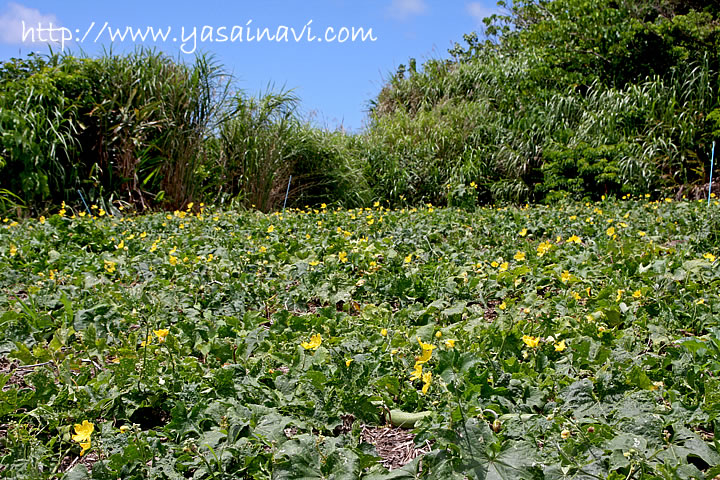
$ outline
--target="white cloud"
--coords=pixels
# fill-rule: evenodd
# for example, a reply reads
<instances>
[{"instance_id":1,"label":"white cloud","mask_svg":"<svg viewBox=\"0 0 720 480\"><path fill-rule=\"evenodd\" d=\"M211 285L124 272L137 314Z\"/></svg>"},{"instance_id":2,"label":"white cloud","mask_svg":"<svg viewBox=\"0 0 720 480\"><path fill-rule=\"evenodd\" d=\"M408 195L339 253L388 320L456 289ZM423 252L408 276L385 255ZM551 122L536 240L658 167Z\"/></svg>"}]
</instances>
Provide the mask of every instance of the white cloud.
<instances>
[{"instance_id":1,"label":"white cloud","mask_svg":"<svg viewBox=\"0 0 720 480\"><path fill-rule=\"evenodd\" d=\"M469 15L474 18L479 25L481 25L483 19L492 15L493 14L500 13L497 7L489 7L485 5L481 2L472 2L466 5L466 9Z\"/></svg>"},{"instance_id":2,"label":"white cloud","mask_svg":"<svg viewBox=\"0 0 720 480\"><path fill-rule=\"evenodd\" d=\"M388 7L387 12L390 17L403 20L411 16L423 14L427 11L427 6L424 0L392 0L392 4Z\"/></svg>"},{"instance_id":3,"label":"white cloud","mask_svg":"<svg viewBox=\"0 0 720 480\"><path fill-rule=\"evenodd\" d=\"M26 40L23 42L23 19L25 23L26 34L31 27L37 30L39 24L43 28L49 28L51 22L54 29L61 26L54 14L41 14L39 10L26 7L17 3L9 3L6 10L0 16L0 43L7 44L31 44L33 35L26 35ZM36 31L34 37L35 43L45 44L50 42L40 40L38 33ZM57 31L52 34L52 38L60 38L61 33ZM47 31L42 33L42 38L47 40L50 35Z\"/></svg>"}]
</instances>

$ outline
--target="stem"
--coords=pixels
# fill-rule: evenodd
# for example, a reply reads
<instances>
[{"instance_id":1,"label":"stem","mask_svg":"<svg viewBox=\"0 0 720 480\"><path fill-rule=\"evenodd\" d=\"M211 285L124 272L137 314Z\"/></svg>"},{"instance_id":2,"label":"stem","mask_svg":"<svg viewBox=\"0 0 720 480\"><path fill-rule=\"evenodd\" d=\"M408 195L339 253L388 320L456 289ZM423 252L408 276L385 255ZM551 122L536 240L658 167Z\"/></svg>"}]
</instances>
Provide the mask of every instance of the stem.
<instances>
[{"instance_id":1,"label":"stem","mask_svg":"<svg viewBox=\"0 0 720 480\"><path fill-rule=\"evenodd\" d=\"M175 378L177 378L175 365L174 356L172 351L169 347L166 341L165 345L166 349L167 350L171 360L171 365L174 379ZM235 355L235 351L233 349L233 360Z\"/></svg>"},{"instance_id":2,"label":"stem","mask_svg":"<svg viewBox=\"0 0 720 480\"><path fill-rule=\"evenodd\" d=\"M61 465L63 460L68 454L72 448L72 444L65 452L65 454L61 455L61 456L58 462L52 472L52 474L53 474L57 473Z\"/></svg>"},{"instance_id":3,"label":"stem","mask_svg":"<svg viewBox=\"0 0 720 480\"><path fill-rule=\"evenodd\" d=\"M140 375L138 378L138 391L142 392L141 384L141 380L144 378L146 366L147 358L147 352L148 346L150 339L149 335L150 331L149 321L146 320L146 333L144 342L143 357L143 364Z\"/></svg>"},{"instance_id":4,"label":"stem","mask_svg":"<svg viewBox=\"0 0 720 480\"><path fill-rule=\"evenodd\" d=\"M210 463L208 461L203 454L199 452L198 448L198 453L201 459L204 463L210 474L213 479L216 478L215 472L213 470ZM214 456L214 452L210 449L208 445L206 445L213 454Z\"/></svg>"}]
</instances>

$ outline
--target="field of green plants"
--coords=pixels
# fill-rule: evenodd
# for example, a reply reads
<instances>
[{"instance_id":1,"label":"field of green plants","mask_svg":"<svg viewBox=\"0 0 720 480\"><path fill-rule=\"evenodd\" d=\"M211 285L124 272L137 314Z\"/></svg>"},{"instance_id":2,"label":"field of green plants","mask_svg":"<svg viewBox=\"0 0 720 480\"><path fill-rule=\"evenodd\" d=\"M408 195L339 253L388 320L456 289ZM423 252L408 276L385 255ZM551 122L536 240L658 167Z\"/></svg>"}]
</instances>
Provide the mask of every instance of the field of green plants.
<instances>
[{"instance_id":1,"label":"field of green plants","mask_svg":"<svg viewBox=\"0 0 720 480\"><path fill-rule=\"evenodd\" d=\"M377 202L372 208L348 210L325 205L274 213L222 210L198 204L170 213L112 215L96 205L83 212L65 208L46 217L0 222L0 478L135 479L411 479L630 479L713 478L719 474L720 361L718 203L627 198L620 200L525 207L486 207L473 212L429 206L389 210Z\"/></svg>"}]
</instances>

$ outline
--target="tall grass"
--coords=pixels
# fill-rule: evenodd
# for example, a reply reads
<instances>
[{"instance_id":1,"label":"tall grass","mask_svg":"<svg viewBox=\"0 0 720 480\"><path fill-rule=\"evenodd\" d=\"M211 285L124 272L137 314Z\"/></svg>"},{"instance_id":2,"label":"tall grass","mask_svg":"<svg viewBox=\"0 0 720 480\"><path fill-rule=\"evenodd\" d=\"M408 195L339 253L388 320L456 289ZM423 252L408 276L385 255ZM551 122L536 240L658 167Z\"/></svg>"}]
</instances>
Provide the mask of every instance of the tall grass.
<instances>
[{"instance_id":1,"label":"tall grass","mask_svg":"<svg viewBox=\"0 0 720 480\"><path fill-rule=\"evenodd\" d=\"M299 100L291 90L273 91L269 88L266 92L256 97L235 96L231 117L219 126L216 136L209 140L209 159L206 190L211 192L216 202L221 203L232 200L244 206L266 211L278 209L283 205L289 187L290 204L314 203L320 201L336 200L348 205L363 203L362 177L350 155L349 138L340 132L331 133L313 127L297 114Z\"/></svg>"},{"instance_id":2,"label":"tall grass","mask_svg":"<svg viewBox=\"0 0 720 480\"><path fill-rule=\"evenodd\" d=\"M455 183L479 185L477 200L520 201L544 199L556 189L569 191L579 197L626 192L644 193L705 181L709 133L704 117L717 106L717 73L711 69L708 57L673 68L663 76L655 75L621 87L610 87L597 81L585 86L548 84L542 76L534 78L542 60L530 50L502 59L485 53L468 62L452 65L432 60L429 71L390 79L374 106L373 121L367 134L369 163L374 173L372 184L377 196L396 198L400 195L419 201L448 202Z\"/></svg>"},{"instance_id":3,"label":"tall grass","mask_svg":"<svg viewBox=\"0 0 720 480\"><path fill-rule=\"evenodd\" d=\"M224 82L222 69L208 57L198 57L192 66L177 63L165 55L151 51L141 50L129 56L104 56L94 63L91 74L97 100L90 114L92 126L88 133L97 140L95 145L86 145L96 159L99 172L107 179L101 184L110 186L111 191L119 190L125 199L144 208L157 205L176 208L194 199L196 183L194 176L202 162L204 140L224 112L223 100L228 87Z\"/></svg>"},{"instance_id":4,"label":"tall grass","mask_svg":"<svg viewBox=\"0 0 720 480\"><path fill-rule=\"evenodd\" d=\"M68 55L33 56L4 63L0 72L0 169L4 173L0 186L18 197L4 196L4 204L27 205L39 210L60 202L77 203L80 191L94 203L114 198L133 204L141 209L156 207L177 208L195 198L198 183L194 176L205 160L204 141L229 112L225 100L229 85L221 67L210 58L201 56L191 65L179 63L161 53L141 49L124 56L108 54L96 59L78 58Z\"/></svg>"},{"instance_id":5,"label":"tall grass","mask_svg":"<svg viewBox=\"0 0 720 480\"><path fill-rule=\"evenodd\" d=\"M291 159L297 144L294 116L298 101L297 97L289 91L274 93L269 91L258 99L236 96L235 101L234 116L220 126L213 156L217 198L234 198L242 204L268 211L281 204L292 169Z\"/></svg>"},{"instance_id":6,"label":"tall grass","mask_svg":"<svg viewBox=\"0 0 720 480\"><path fill-rule=\"evenodd\" d=\"M12 208L61 200L70 191L79 186L79 169L71 160L79 148L78 135L82 127L79 118L79 106L74 97L83 95L85 85L82 77L74 72L83 65L78 61L61 62L59 56L53 56L46 60L32 55L25 60L17 59L4 63L0 69L0 83L3 87L0 91L0 168L1 176L0 187L7 192L4 196L3 206Z\"/></svg>"},{"instance_id":7,"label":"tall grass","mask_svg":"<svg viewBox=\"0 0 720 480\"><path fill-rule=\"evenodd\" d=\"M140 49L128 55L107 54L95 59L56 55L4 63L0 71L0 172L0 214L28 206L37 212L63 201L78 205L81 195L94 203L124 202L142 210L152 208L179 208L192 201L230 202L269 211L282 206L290 177L290 204L336 201L348 205L365 205L369 196L357 142L347 134L315 128L298 114L299 99L290 91L268 91L253 98L233 90L233 81L212 58L200 56L191 64L180 63L159 52Z\"/></svg>"},{"instance_id":8,"label":"tall grass","mask_svg":"<svg viewBox=\"0 0 720 480\"><path fill-rule=\"evenodd\" d=\"M180 63L160 53L143 49L123 56L109 54L95 59L56 55L4 62L0 71L0 212L42 209L61 202L77 203L79 191L93 202L121 200L139 208L180 208L192 201L238 204L270 212L283 206L288 185L290 206L327 202L359 207L380 199L394 205L429 203L472 207L480 202L552 200L568 194L581 199L624 193L655 193L706 182L709 144L720 129L717 55L706 47L713 36L705 14L647 24L672 55L660 65L648 65L644 43L634 52L626 48L623 38L647 38L632 27L645 20L628 20L616 11L602 13L602 32L620 32L620 59L601 69L604 61L585 47L592 44L592 36L577 37L581 30L596 27L589 19L575 19L562 5L586 9L590 4L553 0L568 31L548 29L556 19L545 10L522 10L536 21L517 31L506 30L500 43L482 45L471 35L468 51L453 49L454 60L429 60L420 70L413 61L397 70L373 102L367 129L355 135L318 129L299 115L299 100L291 90L269 90L254 97L235 91L232 79L209 57L198 57L193 64ZM558 52L554 44L563 33L572 36L573 52ZM696 43L671 47L678 31ZM616 67L626 60L635 62L631 73L625 74Z\"/></svg>"}]
</instances>

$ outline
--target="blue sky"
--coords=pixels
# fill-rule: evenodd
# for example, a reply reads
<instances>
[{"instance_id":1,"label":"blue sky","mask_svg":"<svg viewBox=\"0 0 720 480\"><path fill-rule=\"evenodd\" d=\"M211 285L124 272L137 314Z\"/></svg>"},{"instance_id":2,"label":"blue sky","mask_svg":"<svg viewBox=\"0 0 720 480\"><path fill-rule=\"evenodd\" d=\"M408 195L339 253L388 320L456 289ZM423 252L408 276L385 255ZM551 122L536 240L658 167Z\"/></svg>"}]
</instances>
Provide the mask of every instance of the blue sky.
<instances>
[{"instance_id":1,"label":"blue sky","mask_svg":"<svg viewBox=\"0 0 720 480\"><path fill-rule=\"evenodd\" d=\"M65 49L76 50L80 47L93 56L112 46L114 52L130 51L139 45L156 46L176 58L193 61L192 49L214 55L236 78L236 86L251 95L266 90L268 86L293 88L301 100L301 112L320 126L334 129L341 125L349 131L358 131L364 125L368 102L376 96L388 74L413 56L419 63L428 58L446 58L448 49L456 42L462 43L463 34L482 30L481 18L497 11L495 0L462 0L447 2L427 0L335 0L175 1L131 0L123 2L66 1L0 1L0 60L23 56L32 51L47 52L48 47L40 39L47 41L51 33L37 31L36 26L65 28L64 34L76 37L65 45ZM109 32L125 31L127 27L145 32L148 26L167 35L167 41L154 43L149 36L143 41L125 36L125 42L111 41ZM354 28L363 28L366 38L363 42L361 33L353 40L339 41ZM256 40L258 26L282 41ZM60 39L64 31L55 30L51 38ZM37 42L31 44L30 26ZM22 21L26 24L24 43Z\"/></svg>"}]
</instances>

